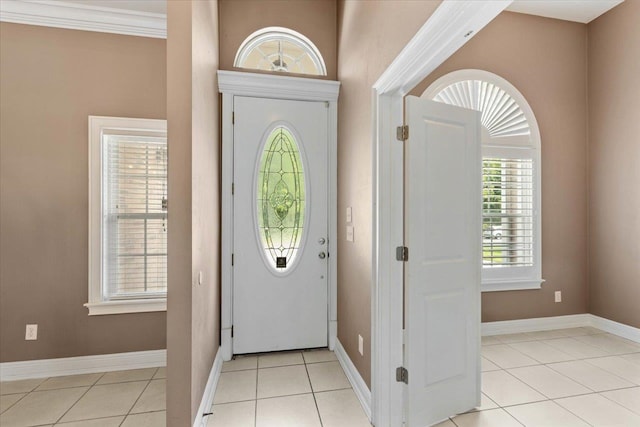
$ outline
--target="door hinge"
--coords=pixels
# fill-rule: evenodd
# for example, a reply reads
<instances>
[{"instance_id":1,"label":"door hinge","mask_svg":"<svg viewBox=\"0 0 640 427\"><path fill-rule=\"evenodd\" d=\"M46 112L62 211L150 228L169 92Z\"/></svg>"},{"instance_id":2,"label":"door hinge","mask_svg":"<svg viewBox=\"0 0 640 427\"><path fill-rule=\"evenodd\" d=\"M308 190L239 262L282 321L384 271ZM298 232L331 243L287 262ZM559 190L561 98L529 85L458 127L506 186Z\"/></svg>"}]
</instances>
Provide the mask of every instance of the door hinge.
<instances>
[{"instance_id":1,"label":"door hinge","mask_svg":"<svg viewBox=\"0 0 640 427\"><path fill-rule=\"evenodd\" d=\"M234 255L232 252L231 260L231 264L233 267L234 263Z\"/></svg>"},{"instance_id":2,"label":"door hinge","mask_svg":"<svg viewBox=\"0 0 640 427\"><path fill-rule=\"evenodd\" d=\"M232 324L231 329L231 336L233 339L234 335L234 327Z\"/></svg>"},{"instance_id":3,"label":"door hinge","mask_svg":"<svg viewBox=\"0 0 640 427\"><path fill-rule=\"evenodd\" d=\"M236 194L235 193L235 185L233 182L231 188L232 195Z\"/></svg>"},{"instance_id":4,"label":"door hinge","mask_svg":"<svg viewBox=\"0 0 640 427\"><path fill-rule=\"evenodd\" d=\"M232 112L232 125L235 124L235 112Z\"/></svg>"},{"instance_id":5,"label":"door hinge","mask_svg":"<svg viewBox=\"0 0 640 427\"><path fill-rule=\"evenodd\" d=\"M396 136L399 141L406 141L409 137L409 129L408 125L403 125L405 126L398 126L397 129L397 134Z\"/></svg>"},{"instance_id":6,"label":"door hinge","mask_svg":"<svg viewBox=\"0 0 640 427\"><path fill-rule=\"evenodd\" d=\"M396 260L401 261L408 261L409 257L409 251L408 247L400 246L396 248Z\"/></svg>"},{"instance_id":7,"label":"door hinge","mask_svg":"<svg viewBox=\"0 0 640 427\"><path fill-rule=\"evenodd\" d=\"M408 370L403 367L398 367L396 370L396 381L398 382L402 382L406 384L408 384Z\"/></svg>"}]
</instances>

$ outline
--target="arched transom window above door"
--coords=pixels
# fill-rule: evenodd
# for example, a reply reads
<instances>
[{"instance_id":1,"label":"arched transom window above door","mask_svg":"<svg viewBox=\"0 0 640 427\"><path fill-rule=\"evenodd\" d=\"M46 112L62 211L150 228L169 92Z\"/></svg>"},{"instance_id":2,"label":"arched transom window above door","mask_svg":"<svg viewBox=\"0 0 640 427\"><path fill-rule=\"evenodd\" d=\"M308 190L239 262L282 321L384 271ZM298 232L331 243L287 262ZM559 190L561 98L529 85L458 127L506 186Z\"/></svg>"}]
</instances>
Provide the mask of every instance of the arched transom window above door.
<instances>
[{"instance_id":1,"label":"arched transom window above door","mask_svg":"<svg viewBox=\"0 0 640 427\"><path fill-rule=\"evenodd\" d=\"M479 70L459 70L446 75L437 80L423 93L421 97L448 104L481 112L482 134L482 185L483 189L482 212L483 260L482 291L528 289L539 288L543 281L541 277L540 158L541 141L536 119L526 99L513 85L503 78L490 72Z\"/></svg>"},{"instance_id":2,"label":"arched transom window above door","mask_svg":"<svg viewBox=\"0 0 640 427\"><path fill-rule=\"evenodd\" d=\"M293 30L281 27L267 27L253 33L242 43L236 54L234 62L234 67L266 71L287 72L291 73L326 76L327 74L325 63L319 50L307 37Z\"/></svg>"}]
</instances>

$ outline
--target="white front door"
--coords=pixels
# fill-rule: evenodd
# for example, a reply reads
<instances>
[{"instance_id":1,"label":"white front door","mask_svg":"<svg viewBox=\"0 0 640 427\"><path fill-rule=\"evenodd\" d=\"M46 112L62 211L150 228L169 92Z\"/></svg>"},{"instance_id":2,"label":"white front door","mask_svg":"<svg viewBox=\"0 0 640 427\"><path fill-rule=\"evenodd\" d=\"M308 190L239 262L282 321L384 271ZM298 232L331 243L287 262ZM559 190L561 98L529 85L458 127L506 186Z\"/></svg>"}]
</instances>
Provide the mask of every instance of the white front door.
<instances>
[{"instance_id":1,"label":"white front door","mask_svg":"<svg viewBox=\"0 0 640 427\"><path fill-rule=\"evenodd\" d=\"M328 109L326 103L244 97L236 96L234 100L234 185L233 204L234 208L233 275L233 354L239 354L327 346L328 302L328 199L327 182L328 148Z\"/></svg>"},{"instance_id":2,"label":"white front door","mask_svg":"<svg viewBox=\"0 0 640 427\"><path fill-rule=\"evenodd\" d=\"M464 412L480 404L480 291L481 269L481 187L480 116L477 112L409 96L406 100L405 116L409 127L409 137L405 145L405 244L409 249L408 260L405 264L405 367L409 373L405 397L407 427L429 426L458 413Z\"/></svg>"}]
</instances>

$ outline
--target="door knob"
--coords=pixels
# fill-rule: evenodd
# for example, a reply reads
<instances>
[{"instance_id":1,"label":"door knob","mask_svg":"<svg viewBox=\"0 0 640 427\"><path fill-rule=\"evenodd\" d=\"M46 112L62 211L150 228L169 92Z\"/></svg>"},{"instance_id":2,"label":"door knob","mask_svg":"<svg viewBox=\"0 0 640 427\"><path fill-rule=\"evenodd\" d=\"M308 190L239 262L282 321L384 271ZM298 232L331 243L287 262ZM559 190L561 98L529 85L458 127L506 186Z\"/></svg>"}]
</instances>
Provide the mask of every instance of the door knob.
<instances>
[{"instance_id":1,"label":"door knob","mask_svg":"<svg viewBox=\"0 0 640 427\"><path fill-rule=\"evenodd\" d=\"M319 256L320 259L325 259L326 257L326 253L324 252L320 252L318 256Z\"/></svg>"},{"instance_id":2,"label":"door knob","mask_svg":"<svg viewBox=\"0 0 640 427\"><path fill-rule=\"evenodd\" d=\"M326 243L326 242L325 238L320 238L318 241L319 244L322 245Z\"/></svg>"}]
</instances>

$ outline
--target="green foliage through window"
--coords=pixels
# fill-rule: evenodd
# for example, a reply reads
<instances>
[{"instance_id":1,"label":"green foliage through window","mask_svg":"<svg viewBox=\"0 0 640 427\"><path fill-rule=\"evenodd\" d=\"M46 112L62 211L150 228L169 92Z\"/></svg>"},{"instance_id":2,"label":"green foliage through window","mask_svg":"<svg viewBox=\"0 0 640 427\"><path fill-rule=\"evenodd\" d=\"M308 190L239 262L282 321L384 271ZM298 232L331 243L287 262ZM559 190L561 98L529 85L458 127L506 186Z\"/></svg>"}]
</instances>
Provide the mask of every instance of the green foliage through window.
<instances>
[{"instance_id":1,"label":"green foliage through window","mask_svg":"<svg viewBox=\"0 0 640 427\"><path fill-rule=\"evenodd\" d=\"M488 267L506 267L529 266L533 265L533 161L529 159L517 159L483 158L483 222L482 226L483 244L483 266Z\"/></svg>"}]
</instances>

